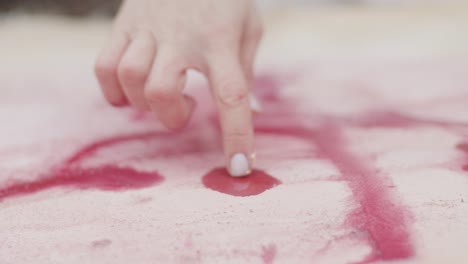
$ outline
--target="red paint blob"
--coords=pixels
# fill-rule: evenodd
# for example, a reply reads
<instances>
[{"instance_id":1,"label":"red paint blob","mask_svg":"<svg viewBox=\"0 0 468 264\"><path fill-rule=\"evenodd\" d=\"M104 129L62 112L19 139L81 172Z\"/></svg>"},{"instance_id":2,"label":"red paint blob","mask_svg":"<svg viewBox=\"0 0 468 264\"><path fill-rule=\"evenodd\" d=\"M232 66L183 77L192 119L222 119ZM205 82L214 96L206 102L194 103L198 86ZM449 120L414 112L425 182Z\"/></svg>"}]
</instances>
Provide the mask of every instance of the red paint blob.
<instances>
[{"instance_id":1,"label":"red paint blob","mask_svg":"<svg viewBox=\"0 0 468 264\"><path fill-rule=\"evenodd\" d=\"M205 175L202 180L204 186L215 191L234 196L251 196L260 194L282 183L277 179L259 170L253 170L249 176L243 177L233 177L228 174L225 168L216 168Z\"/></svg>"}]
</instances>

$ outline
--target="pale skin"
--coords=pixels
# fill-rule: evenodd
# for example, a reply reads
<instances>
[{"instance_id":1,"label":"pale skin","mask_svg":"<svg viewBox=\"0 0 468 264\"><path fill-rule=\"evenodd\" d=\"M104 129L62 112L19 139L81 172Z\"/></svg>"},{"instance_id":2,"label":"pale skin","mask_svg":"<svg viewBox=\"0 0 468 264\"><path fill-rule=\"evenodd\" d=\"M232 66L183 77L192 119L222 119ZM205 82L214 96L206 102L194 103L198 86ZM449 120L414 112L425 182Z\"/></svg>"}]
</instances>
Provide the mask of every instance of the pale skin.
<instances>
[{"instance_id":1,"label":"pale skin","mask_svg":"<svg viewBox=\"0 0 468 264\"><path fill-rule=\"evenodd\" d=\"M225 156L226 167L232 176L244 176L250 174L254 157L254 137L252 121L252 109L257 107L252 101L251 92L254 58L262 33L261 23L252 0L125 0L115 20L109 42L104 47L97 60L95 70L104 95L108 102L115 106L130 105L141 110L154 112L163 125L172 130L183 128L189 120L196 104L193 98L183 93L187 69L194 69L204 74L207 78L215 101L219 110Z\"/></svg>"}]
</instances>

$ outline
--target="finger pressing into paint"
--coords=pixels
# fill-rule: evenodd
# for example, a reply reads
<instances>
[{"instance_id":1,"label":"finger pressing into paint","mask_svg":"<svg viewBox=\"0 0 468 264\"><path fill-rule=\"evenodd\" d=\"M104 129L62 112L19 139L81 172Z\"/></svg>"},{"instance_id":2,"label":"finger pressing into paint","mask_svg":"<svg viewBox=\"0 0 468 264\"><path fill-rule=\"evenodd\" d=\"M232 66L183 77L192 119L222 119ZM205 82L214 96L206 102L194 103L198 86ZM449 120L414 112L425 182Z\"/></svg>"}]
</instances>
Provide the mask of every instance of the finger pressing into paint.
<instances>
[{"instance_id":1,"label":"finger pressing into paint","mask_svg":"<svg viewBox=\"0 0 468 264\"><path fill-rule=\"evenodd\" d=\"M223 136L223 143L227 167L230 174L236 177L248 175L251 171L253 160L253 142L254 138L253 134L252 115L249 102L249 93L248 84L238 56L232 52L227 51L213 56L209 59L209 77L212 90L220 112L220 118Z\"/></svg>"}]
</instances>

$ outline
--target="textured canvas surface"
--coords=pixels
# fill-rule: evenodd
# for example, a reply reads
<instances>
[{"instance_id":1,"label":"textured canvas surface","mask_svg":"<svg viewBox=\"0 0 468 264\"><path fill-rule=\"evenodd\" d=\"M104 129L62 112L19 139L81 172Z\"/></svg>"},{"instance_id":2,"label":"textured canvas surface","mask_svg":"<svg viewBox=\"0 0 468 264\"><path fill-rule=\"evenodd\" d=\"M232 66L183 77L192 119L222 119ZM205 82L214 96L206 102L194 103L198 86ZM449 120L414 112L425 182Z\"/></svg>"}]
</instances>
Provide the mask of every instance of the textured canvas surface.
<instances>
[{"instance_id":1,"label":"textured canvas surface","mask_svg":"<svg viewBox=\"0 0 468 264\"><path fill-rule=\"evenodd\" d=\"M197 112L188 128L176 134L166 133L151 115L107 106L101 97L92 74L92 61L109 25L96 21L82 22L13 18L1 25L0 104L0 257L2 263L361 263L389 261L400 263L463 263L467 261L468 231L468 109L467 38L456 27L467 19L460 8L441 10L416 10L395 13L378 11L349 14L342 10L329 10L310 21L313 11L278 15L268 20L269 31L259 56L260 68L255 91L263 102L264 112L256 116L257 173L250 180L234 181L211 172L223 164L215 111L203 81L195 75L187 91L199 99ZM416 22L407 27L400 27L411 16ZM346 23L333 20L347 13ZM317 23L327 24L327 31L321 31ZM372 24L368 22L377 16L383 20ZM345 31L339 23L348 24Z\"/></svg>"}]
</instances>

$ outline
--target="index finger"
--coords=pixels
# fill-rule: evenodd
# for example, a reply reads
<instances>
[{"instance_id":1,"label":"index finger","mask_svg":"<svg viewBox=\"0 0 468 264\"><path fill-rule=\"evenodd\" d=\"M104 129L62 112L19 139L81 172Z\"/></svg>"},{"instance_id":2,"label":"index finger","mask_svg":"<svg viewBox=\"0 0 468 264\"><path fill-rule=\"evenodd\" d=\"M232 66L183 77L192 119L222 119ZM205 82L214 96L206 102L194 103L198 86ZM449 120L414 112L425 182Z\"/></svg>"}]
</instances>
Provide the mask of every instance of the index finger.
<instances>
[{"instance_id":1,"label":"index finger","mask_svg":"<svg viewBox=\"0 0 468 264\"><path fill-rule=\"evenodd\" d=\"M222 130L226 165L231 176L238 177L249 175L251 171L254 155L254 137L252 119L252 114L249 102L249 91L248 82L239 60L234 54L219 54L209 60L209 74L210 84L217 104L220 112L220 119Z\"/></svg>"}]
</instances>

